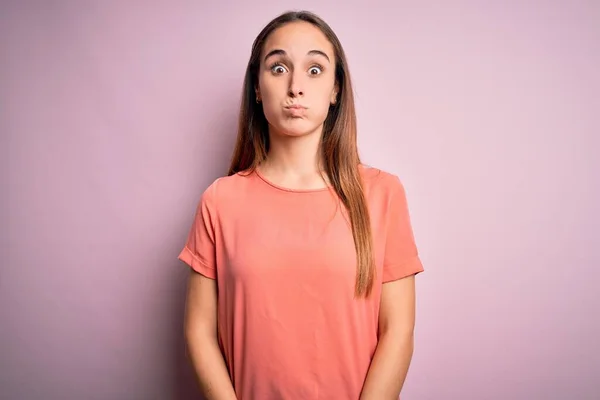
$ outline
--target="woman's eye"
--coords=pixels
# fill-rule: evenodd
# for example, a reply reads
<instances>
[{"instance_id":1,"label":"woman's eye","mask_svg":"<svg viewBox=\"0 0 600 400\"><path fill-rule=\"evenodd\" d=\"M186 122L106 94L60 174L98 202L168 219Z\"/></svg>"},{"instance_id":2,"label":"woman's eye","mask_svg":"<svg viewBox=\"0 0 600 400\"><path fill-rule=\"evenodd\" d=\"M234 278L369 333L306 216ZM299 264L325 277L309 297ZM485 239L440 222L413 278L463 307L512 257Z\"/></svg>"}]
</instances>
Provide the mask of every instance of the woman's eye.
<instances>
[{"instance_id":1,"label":"woman's eye","mask_svg":"<svg viewBox=\"0 0 600 400\"><path fill-rule=\"evenodd\" d=\"M314 66L309 69L309 74L312 75L317 75L321 73L322 71L322 69L321 68L317 66Z\"/></svg>"},{"instance_id":2,"label":"woman's eye","mask_svg":"<svg viewBox=\"0 0 600 400\"><path fill-rule=\"evenodd\" d=\"M271 66L271 71L276 74L281 74L285 72L287 72L286 71L285 67L279 64L277 64L272 67Z\"/></svg>"}]
</instances>

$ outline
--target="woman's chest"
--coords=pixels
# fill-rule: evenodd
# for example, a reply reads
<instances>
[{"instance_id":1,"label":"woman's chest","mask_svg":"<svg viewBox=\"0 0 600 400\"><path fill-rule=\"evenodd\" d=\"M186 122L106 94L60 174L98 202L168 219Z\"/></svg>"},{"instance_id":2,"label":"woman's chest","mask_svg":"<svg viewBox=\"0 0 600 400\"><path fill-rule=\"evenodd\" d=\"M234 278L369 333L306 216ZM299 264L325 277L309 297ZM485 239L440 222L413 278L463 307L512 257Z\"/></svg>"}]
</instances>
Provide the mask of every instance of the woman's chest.
<instances>
[{"instance_id":1,"label":"woman's chest","mask_svg":"<svg viewBox=\"0 0 600 400\"><path fill-rule=\"evenodd\" d=\"M319 201L289 201L262 207L253 207L251 211L240 209L233 213L229 213L229 219L220 225L218 264L220 275L231 283L250 285L255 282L264 285L280 285L292 282L303 282L310 285L327 282L331 285L335 282L352 292L356 278L357 260L355 242L348 214L341 204L337 203L332 199L320 198ZM373 240L374 252L376 263L380 269L381 247L377 240Z\"/></svg>"}]
</instances>

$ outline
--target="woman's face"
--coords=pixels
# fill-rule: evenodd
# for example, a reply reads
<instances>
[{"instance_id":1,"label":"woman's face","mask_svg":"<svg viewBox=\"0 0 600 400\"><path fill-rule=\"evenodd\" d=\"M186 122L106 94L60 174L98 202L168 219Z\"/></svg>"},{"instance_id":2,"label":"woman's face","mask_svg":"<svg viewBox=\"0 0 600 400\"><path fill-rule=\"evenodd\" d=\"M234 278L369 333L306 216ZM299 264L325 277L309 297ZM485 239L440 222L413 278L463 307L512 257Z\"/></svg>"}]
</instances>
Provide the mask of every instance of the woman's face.
<instances>
[{"instance_id":1,"label":"woman's face","mask_svg":"<svg viewBox=\"0 0 600 400\"><path fill-rule=\"evenodd\" d=\"M298 136L316 133L320 135L331 104L337 100L337 86L335 82L335 57L333 47L321 30L308 22L292 22L273 31L266 41L261 55L258 77L259 86L255 88L257 97L262 103L265 116L270 126L270 133L291 136Z\"/></svg>"}]
</instances>

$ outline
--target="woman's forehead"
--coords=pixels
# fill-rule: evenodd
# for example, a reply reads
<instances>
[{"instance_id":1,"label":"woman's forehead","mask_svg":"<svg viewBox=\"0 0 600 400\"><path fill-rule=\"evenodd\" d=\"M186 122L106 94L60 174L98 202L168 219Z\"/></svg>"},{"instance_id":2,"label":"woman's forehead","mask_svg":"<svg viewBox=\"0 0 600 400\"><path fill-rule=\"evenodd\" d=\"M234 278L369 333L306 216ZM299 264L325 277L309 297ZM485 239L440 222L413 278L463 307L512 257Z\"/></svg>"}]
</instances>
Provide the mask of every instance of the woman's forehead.
<instances>
[{"instance_id":1,"label":"woman's forehead","mask_svg":"<svg viewBox=\"0 0 600 400\"><path fill-rule=\"evenodd\" d=\"M331 60L333 60L334 52L333 46L323 32L317 27L307 22L302 21L290 23L278 28L271 33L267 39L263 48L261 57L275 50L282 49L289 57L303 57L315 51L320 51L328 55Z\"/></svg>"}]
</instances>

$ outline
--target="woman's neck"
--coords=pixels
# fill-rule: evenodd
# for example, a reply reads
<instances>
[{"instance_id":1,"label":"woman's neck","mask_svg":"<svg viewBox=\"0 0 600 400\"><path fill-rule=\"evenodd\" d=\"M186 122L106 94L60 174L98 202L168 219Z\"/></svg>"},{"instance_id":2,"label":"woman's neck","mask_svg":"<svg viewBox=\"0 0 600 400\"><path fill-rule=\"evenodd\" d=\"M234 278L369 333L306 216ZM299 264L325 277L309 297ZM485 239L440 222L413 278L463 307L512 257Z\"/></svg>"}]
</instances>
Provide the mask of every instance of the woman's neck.
<instances>
[{"instance_id":1,"label":"woman's neck","mask_svg":"<svg viewBox=\"0 0 600 400\"><path fill-rule=\"evenodd\" d=\"M299 137L293 137L271 136L269 154L259 167L260 173L277 183L283 186L287 186L291 185L297 187L307 186L313 188L316 186L327 186L329 182L323 180L323 176L320 147L320 136L311 134Z\"/></svg>"}]
</instances>

